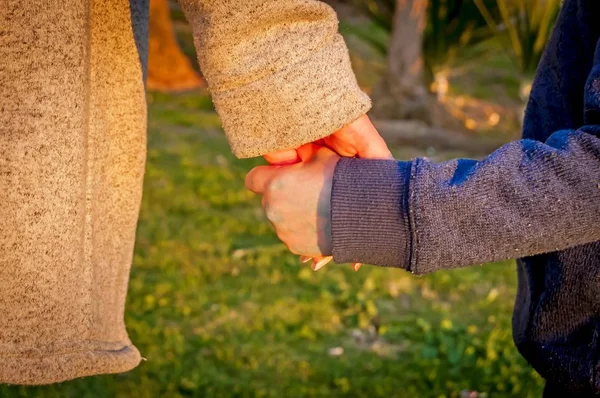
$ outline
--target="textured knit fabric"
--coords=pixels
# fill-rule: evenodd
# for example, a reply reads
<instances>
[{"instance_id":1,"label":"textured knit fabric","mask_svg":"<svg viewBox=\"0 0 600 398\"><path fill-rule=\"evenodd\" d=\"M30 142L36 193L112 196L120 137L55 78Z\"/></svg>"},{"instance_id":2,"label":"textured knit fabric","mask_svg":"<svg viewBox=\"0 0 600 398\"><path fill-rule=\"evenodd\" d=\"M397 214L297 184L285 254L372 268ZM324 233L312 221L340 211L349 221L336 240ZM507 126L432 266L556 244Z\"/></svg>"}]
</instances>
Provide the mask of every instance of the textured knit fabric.
<instances>
[{"instance_id":1,"label":"textured knit fabric","mask_svg":"<svg viewBox=\"0 0 600 398\"><path fill-rule=\"evenodd\" d=\"M384 266L397 266L410 263L411 241L406 238L411 233L408 210L408 194L410 175L410 163L392 161L361 161L342 158L337 164L333 183L332 210L332 229L334 254L336 261L353 262L355 258L369 258L369 263ZM375 226L382 226L381 230Z\"/></svg>"},{"instance_id":2,"label":"textured knit fabric","mask_svg":"<svg viewBox=\"0 0 600 398\"><path fill-rule=\"evenodd\" d=\"M124 325L123 314L141 196L146 146L146 101L143 82L147 56L147 23L148 5L146 0L66 1L58 0L3 1L0 16L0 383L44 384L89 375L127 371L138 364L141 356L130 341ZM201 62L235 153L239 156L254 156L299 145L330 134L367 111L370 101L358 88L348 60L347 51L337 31L337 20L331 8L312 0L243 1L209 0L182 1L182 5L194 28Z\"/></svg>"},{"instance_id":3,"label":"textured knit fabric","mask_svg":"<svg viewBox=\"0 0 600 398\"><path fill-rule=\"evenodd\" d=\"M242 1L204 0L180 0L193 29L201 67L206 77L214 102L235 155L239 157L251 157L287 148L295 148L328 135L366 113L370 107L370 99L359 89L349 61L348 51L338 30L338 22L334 11L324 3L308 0L246 0Z\"/></svg>"},{"instance_id":4,"label":"textured knit fabric","mask_svg":"<svg viewBox=\"0 0 600 398\"><path fill-rule=\"evenodd\" d=\"M600 317L600 49L595 49L599 36L600 3L595 0L567 0L540 66L527 111L523 140L508 144L481 161L461 159L438 164L422 159L406 162L342 159L336 168L332 197L332 226L334 258L339 262L361 262L400 267L418 274L454 267L520 257L518 264L519 285L513 320L513 336L518 349L539 373L564 391L581 396L600 393L599 343ZM386 246L390 248L390 254L378 253Z\"/></svg>"},{"instance_id":5,"label":"textured knit fabric","mask_svg":"<svg viewBox=\"0 0 600 398\"><path fill-rule=\"evenodd\" d=\"M126 335L123 312L140 200L145 154L146 103L140 61L132 30L132 16L143 16L143 10L131 8L128 2L77 1L73 2L32 1L3 3L0 17L0 382L33 384L48 383L91 374L127 371L137 365L141 357Z\"/></svg>"}]
</instances>

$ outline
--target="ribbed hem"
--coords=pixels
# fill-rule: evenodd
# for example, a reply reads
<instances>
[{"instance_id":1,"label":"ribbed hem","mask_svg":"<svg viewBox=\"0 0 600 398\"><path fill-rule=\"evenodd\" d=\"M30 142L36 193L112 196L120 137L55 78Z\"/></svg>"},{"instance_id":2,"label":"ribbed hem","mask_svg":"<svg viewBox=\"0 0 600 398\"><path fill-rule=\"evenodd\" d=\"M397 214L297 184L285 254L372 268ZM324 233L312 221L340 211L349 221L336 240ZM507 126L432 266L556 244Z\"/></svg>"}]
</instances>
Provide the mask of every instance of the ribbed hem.
<instances>
[{"instance_id":1,"label":"ribbed hem","mask_svg":"<svg viewBox=\"0 0 600 398\"><path fill-rule=\"evenodd\" d=\"M126 372L134 368L140 363L141 357L136 347L129 345L116 350L89 350L69 352L56 352L40 353L33 355L0 356L0 384L41 385L61 382L82 377Z\"/></svg>"},{"instance_id":2,"label":"ribbed hem","mask_svg":"<svg viewBox=\"0 0 600 398\"><path fill-rule=\"evenodd\" d=\"M335 40L312 54L302 62L292 64L259 80L235 89L213 92L213 99L233 152L239 158L254 157L281 150L297 148L302 145L326 137L365 114L371 108L371 102L368 96L360 90L351 66L346 46L340 35L336 35Z\"/></svg>"},{"instance_id":3,"label":"ribbed hem","mask_svg":"<svg viewBox=\"0 0 600 398\"><path fill-rule=\"evenodd\" d=\"M334 174L331 203L332 211L333 259L339 263L357 262L408 269L410 258L410 229L408 213L408 192L411 166L411 162L399 162L391 160L378 160L342 158L338 163Z\"/></svg>"}]
</instances>

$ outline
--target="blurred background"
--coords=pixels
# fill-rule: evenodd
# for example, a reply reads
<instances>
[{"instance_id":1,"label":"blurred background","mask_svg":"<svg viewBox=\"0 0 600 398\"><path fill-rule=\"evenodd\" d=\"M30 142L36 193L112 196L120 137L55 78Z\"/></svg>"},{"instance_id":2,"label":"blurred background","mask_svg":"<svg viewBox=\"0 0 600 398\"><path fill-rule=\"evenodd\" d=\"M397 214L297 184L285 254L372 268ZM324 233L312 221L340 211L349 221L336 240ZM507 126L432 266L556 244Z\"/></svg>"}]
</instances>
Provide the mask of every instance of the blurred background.
<instances>
[{"instance_id":1,"label":"blurred background","mask_svg":"<svg viewBox=\"0 0 600 398\"><path fill-rule=\"evenodd\" d=\"M438 273L418 278L399 270L365 266L356 274L347 266L332 265L315 274L285 250L264 218L259 199L243 188L245 173L263 160L236 160L230 152L196 61L190 28L175 0L151 0L150 50L148 80L149 142L145 189L126 313L129 335L146 360L131 373L89 378L46 387L0 387L0 396L97 397L326 397L540 397L544 382L519 355L511 339L511 316L516 288L515 264L508 262ZM518 138L532 79L560 6L560 0L334 0L327 2L337 10L360 86L374 98L372 117L399 160L425 156L439 161L455 157L481 158L505 142Z\"/></svg>"}]
</instances>

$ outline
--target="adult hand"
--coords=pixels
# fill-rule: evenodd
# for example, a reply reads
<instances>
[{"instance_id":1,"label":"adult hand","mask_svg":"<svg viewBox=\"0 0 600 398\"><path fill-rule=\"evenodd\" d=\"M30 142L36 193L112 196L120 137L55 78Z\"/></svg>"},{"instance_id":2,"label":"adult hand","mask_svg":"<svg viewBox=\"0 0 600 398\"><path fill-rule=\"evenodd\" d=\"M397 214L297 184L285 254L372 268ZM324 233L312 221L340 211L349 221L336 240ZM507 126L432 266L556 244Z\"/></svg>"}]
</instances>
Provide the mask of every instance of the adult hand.
<instances>
[{"instance_id":1,"label":"adult hand","mask_svg":"<svg viewBox=\"0 0 600 398\"><path fill-rule=\"evenodd\" d=\"M366 114L347 125L333 134L323 139L324 144L341 156L346 157L352 157L376 159L394 159L385 142L376 129Z\"/></svg>"},{"instance_id":2,"label":"adult hand","mask_svg":"<svg viewBox=\"0 0 600 398\"><path fill-rule=\"evenodd\" d=\"M375 128L367 115L364 115L353 122L345 126L331 135L317 142L322 145L329 147L340 156L379 159L392 159L393 157L386 144ZM299 162L300 160L295 149L291 149L264 155L264 157L270 164L280 165L291 164Z\"/></svg>"},{"instance_id":3,"label":"adult hand","mask_svg":"<svg viewBox=\"0 0 600 398\"><path fill-rule=\"evenodd\" d=\"M246 186L251 191L263 195L262 203L266 216L273 225L278 236L292 253L309 257L317 257L321 263L325 260L320 256L330 256L332 252L331 222L330 215L331 211L330 202L333 176L336 165L340 157L328 148L313 144L306 144L296 151L302 162L285 166L259 166L250 171L246 178ZM325 264L315 264L312 269L321 267Z\"/></svg>"}]
</instances>

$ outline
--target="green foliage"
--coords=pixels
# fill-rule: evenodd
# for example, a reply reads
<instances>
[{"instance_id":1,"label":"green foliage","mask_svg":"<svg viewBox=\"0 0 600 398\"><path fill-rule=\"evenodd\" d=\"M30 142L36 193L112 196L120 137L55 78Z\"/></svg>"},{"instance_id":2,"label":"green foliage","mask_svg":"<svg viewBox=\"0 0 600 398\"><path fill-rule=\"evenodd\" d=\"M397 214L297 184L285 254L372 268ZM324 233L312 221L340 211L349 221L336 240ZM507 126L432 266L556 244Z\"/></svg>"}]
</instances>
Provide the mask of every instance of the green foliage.
<instances>
[{"instance_id":1,"label":"green foliage","mask_svg":"<svg viewBox=\"0 0 600 398\"><path fill-rule=\"evenodd\" d=\"M88 378L46 387L0 387L0 397L327 397L458 397L461 390L475 390L489 393L489 397L539 397L542 383L513 346L510 324L516 281L513 262L439 273L417 279L404 271L364 266L357 274L345 266L332 266L316 274L301 264L277 239L260 210L260 199L243 188L245 172L262 160L237 160L232 157L207 96L176 96L152 95L150 104L149 145L145 190L127 304L126 321L131 338L147 360L128 374ZM372 344L362 341L374 323L379 324L379 335ZM331 356L328 349L342 346L343 355Z\"/></svg>"},{"instance_id":2,"label":"green foliage","mask_svg":"<svg viewBox=\"0 0 600 398\"><path fill-rule=\"evenodd\" d=\"M493 36L497 37L515 60L520 72L525 76L530 76L535 72L559 11L561 0L429 0L427 27L424 36L424 56L427 67L431 71L447 68L453 65L455 58L460 57L464 62L465 54L475 55L473 51L465 52L464 50ZM396 0L356 0L372 22L366 26L352 26L348 31L365 41L382 54L387 54Z\"/></svg>"},{"instance_id":3,"label":"green foliage","mask_svg":"<svg viewBox=\"0 0 600 398\"><path fill-rule=\"evenodd\" d=\"M370 46L380 55L385 57L387 55L391 31L387 29L376 21L370 21L367 25L355 24L350 24L342 21L340 30L350 35L358 38Z\"/></svg>"},{"instance_id":4,"label":"green foliage","mask_svg":"<svg viewBox=\"0 0 600 398\"><path fill-rule=\"evenodd\" d=\"M532 75L536 70L551 32L553 26L561 6L561 0L496 0L499 18L495 18L490 9L482 0L474 0L490 27L505 45L518 64L521 73L525 76Z\"/></svg>"},{"instance_id":5,"label":"green foliage","mask_svg":"<svg viewBox=\"0 0 600 398\"><path fill-rule=\"evenodd\" d=\"M491 33L473 0L429 0L427 25L424 35L424 56L427 67L431 71L446 68L452 65L457 55L463 56L466 47L490 38ZM358 0L357 2L368 16L371 22L366 26L352 26L348 31L360 38L370 45L383 55L387 54L387 50L391 33L396 0ZM492 0L485 0L484 3L493 11Z\"/></svg>"},{"instance_id":6,"label":"green foliage","mask_svg":"<svg viewBox=\"0 0 600 398\"><path fill-rule=\"evenodd\" d=\"M458 54L464 62L465 54L465 49L490 38L491 34L473 1L463 0L429 0L428 21L424 37L424 57L427 65L433 70L447 68L453 65Z\"/></svg>"}]
</instances>

